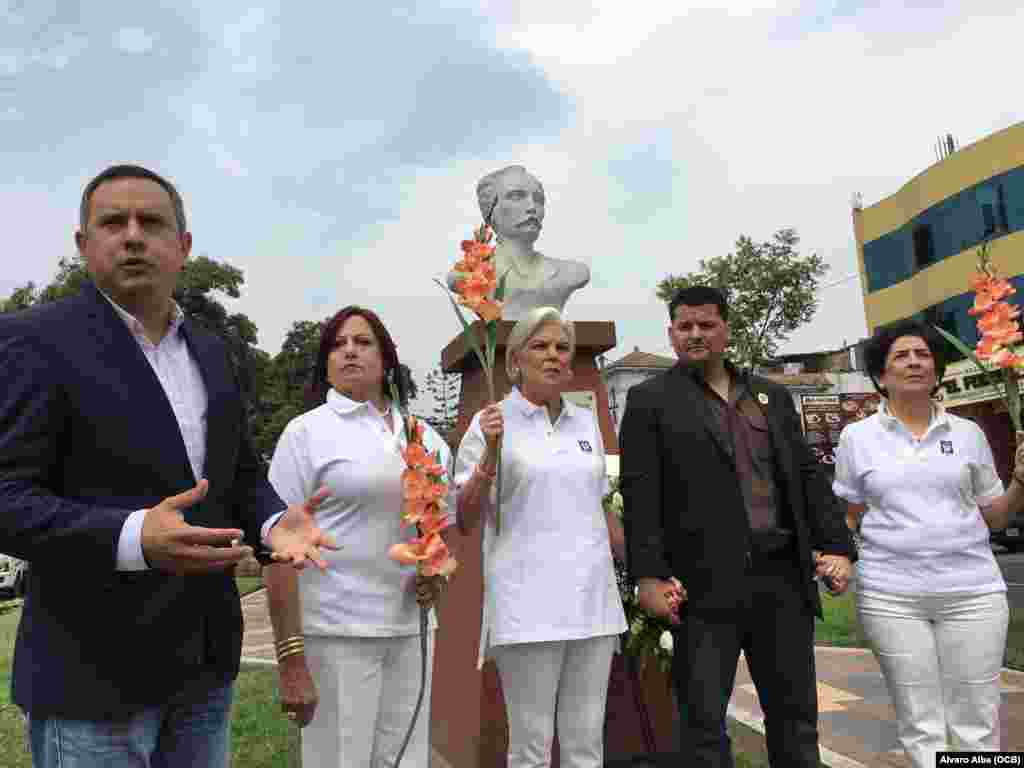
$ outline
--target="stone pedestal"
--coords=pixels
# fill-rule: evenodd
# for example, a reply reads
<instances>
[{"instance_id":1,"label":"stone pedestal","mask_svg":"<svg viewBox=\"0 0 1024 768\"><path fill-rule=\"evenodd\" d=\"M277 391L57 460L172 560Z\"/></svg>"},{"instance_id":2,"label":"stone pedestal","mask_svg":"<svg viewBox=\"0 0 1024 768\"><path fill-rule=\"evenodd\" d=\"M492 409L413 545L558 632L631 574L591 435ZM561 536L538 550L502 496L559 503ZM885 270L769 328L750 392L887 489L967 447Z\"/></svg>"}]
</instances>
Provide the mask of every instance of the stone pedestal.
<instances>
[{"instance_id":1,"label":"stone pedestal","mask_svg":"<svg viewBox=\"0 0 1024 768\"><path fill-rule=\"evenodd\" d=\"M572 367L574 376L566 388L566 392L588 392L593 394L603 439L608 453L617 453L617 442L608 404L607 392L596 364L596 357L617 345L614 322L580 321L574 323L576 346ZM453 439L456 447L475 414L486 404L488 396L486 378L471 347L461 333L443 349L441 358L443 372L462 374L458 418ZM496 399L500 400L512 389L505 370L505 343L514 324L510 321L498 321L496 362L494 371ZM478 320L473 327L483 347L483 326Z\"/></svg>"},{"instance_id":2,"label":"stone pedestal","mask_svg":"<svg viewBox=\"0 0 1024 768\"><path fill-rule=\"evenodd\" d=\"M431 743L453 768L505 768L508 730L502 688L493 662L486 663L482 671L476 670L483 592L481 569L481 533L479 527L465 535L453 531L448 541L460 566L439 607L440 626L437 635L431 717ZM606 761L639 753L670 748L664 720L668 691L664 677L650 685L634 672L620 655L613 662L605 730ZM573 367L574 375L565 392L591 392L607 453L617 453L617 442L604 385L594 359L617 344L613 322L575 322L576 346ZM461 334L442 351L442 370L463 375L458 418L452 445L454 451L476 412L488 401L486 378L471 348ZM496 399L500 399L511 390L505 371L505 342L514 323L499 322L495 377ZM556 737L552 766L558 768L558 749ZM643 689L653 687L655 700ZM483 331L478 322L474 330Z\"/></svg>"}]
</instances>

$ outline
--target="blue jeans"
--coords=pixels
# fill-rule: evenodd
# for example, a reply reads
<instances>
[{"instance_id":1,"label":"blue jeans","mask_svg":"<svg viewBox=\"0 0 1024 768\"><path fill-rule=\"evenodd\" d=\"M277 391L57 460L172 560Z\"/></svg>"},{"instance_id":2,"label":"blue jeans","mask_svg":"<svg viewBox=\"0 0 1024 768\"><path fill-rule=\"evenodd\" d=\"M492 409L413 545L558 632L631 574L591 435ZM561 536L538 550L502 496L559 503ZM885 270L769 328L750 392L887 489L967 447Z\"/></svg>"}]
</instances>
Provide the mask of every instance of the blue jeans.
<instances>
[{"instance_id":1,"label":"blue jeans","mask_svg":"<svg viewBox=\"0 0 1024 768\"><path fill-rule=\"evenodd\" d=\"M72 720L59 718L36 719L29 714L29 738L34 768L186 768L228 768L230 761L230 726L233 691L231 684L223 687L177 695L164 705L147 708L125 720L105 721Z\"/></svg>"}]
</instances>

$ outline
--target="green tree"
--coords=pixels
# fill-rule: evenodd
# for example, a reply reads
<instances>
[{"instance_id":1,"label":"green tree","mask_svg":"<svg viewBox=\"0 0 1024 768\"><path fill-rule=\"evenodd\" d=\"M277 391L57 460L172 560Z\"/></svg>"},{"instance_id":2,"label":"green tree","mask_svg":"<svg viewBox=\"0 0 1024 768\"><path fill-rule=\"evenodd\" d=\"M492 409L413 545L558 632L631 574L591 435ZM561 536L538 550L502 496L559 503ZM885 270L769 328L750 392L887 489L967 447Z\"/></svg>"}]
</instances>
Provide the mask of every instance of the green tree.
<instances>
[{"instance_id":1,"label":"green tree","mask_svg":"<svg viewBox=\"0 0 1024 768\"><path fill-rule=\"evenodd\" d=\"M193 322L219 336L226 342L251 418L260 410L258 384L270 357L256 348L257 327L244 313L230 313L221 302L221 296L239 299L244 279L242 271L226 263L215 261L204 255L186 261L173 297ZM89 278L85 261L77 254L73 257L59 259L57 273L51 282L40 291L31 283L16 290L8 299L0 301L0 311L11 311L76 295Z\"/></svg>"},{"instance_id":2,"label":"green tree","mask_svg":"<svg viewBox=\"0 0 1024 768\"><path fill-rule=\"evenodd\" d=\"M306 411L313 405L307 398L313 379L320 338L327 320L319 321L295 321L287 332L280 351L271 359L259 374L260 410L253 421L253 438L257 451L267 459L271 456L282 432L290 421ZM410 400L417 398L418 388L408 366L401 364L402 375L406 377L410 393Z\"/></svg>"},{"instance_id":3,"label":"green tree","mask_svg":"<svg viewBox=\"0 0 1024 768\"><path fill-rule=\"evenodd\" d=\"M816 292L820 280L829 268L818 254L803 256L795 250L800 240L794 228L783 228L776 232L770 241L759 243L742 234L737 241L735 253L700 261L698 270L684 275L669 275L657 284L656 295L667 303L679 289L698 284L715 286L725 293L730 315L730 358L739 365L752 365L773 357L779 345L797 328L812 318L818 306Z\"/></svg>"},{"instance_id":4,"label":"green tree","mask_svg":"<svg viewBox=\"0 0 1024 768\"><path fill-rule=\"evenodd\" d=\"M281 434L289 421L307 410L309 406L306 399L307 388L311 383L323 322L311 321L295 321L285 336L280 352L271 359L263 372L260 386L262 407L253 424L253 439L257 452L267 458L271 456Z\"/></svg>"},{"instance_id":5,"label":"green tree","mask_svg":"<svg viewBox=\"0 0 1024 768\"><path fill-rule=\"evenodd\" d=\"M33 282L28 282L27 284L17 289L6 299L0 300L0 313L12 312L28 308L35 304L38 300L38 292Z\"/></svg>"}]
</instances>

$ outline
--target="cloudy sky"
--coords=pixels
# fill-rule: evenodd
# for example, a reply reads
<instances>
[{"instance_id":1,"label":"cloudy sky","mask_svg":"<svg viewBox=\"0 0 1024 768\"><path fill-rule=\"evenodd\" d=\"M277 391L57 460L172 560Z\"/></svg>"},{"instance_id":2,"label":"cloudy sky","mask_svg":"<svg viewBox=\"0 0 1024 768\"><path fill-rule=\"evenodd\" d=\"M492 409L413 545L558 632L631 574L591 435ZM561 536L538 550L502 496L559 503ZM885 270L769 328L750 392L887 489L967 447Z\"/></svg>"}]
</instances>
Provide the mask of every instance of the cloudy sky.
<instances>
[{"instance_id":1,"label":"cloudy sky","mask_svg":"<svg viewBox=\"0 0 1024 768\"><path fill-rule=\"evenodd\" d=\"M523 163L543 181L549 203L540 250L591 264L593 281L567 305L574 320L616 320L619 343L612 359L636 347L666 353L664 308L652 294L659 278L695 268L698 259L727 253L741 232L761 241L783 225L798 228L804 251L821 253L830 265L817 316L784 349L803 352L857 340L865 331L857 269L849 203L856 191L872 204L933 163L935 136L950 132L964 145L1024 118L1008 53L1018 49L1024 26L1019 0L970 2L691 2L687 0L493 0L420 3L186 2L0 0L0 222L4 231L0 296L29 280L48 282L60 257L70 255L80 189L93 174L116 161L142 163L168 175L185 195L196 251L244 269L247 284L236 306L258 323L261 347L274 354L293 320L321 318L356 301L377 308L397 339L402 356L422 377L459 327L433 280L457 258L459 242L478 221L474 189L479 176L510 163Z\"/></svg>"}]
</instances>

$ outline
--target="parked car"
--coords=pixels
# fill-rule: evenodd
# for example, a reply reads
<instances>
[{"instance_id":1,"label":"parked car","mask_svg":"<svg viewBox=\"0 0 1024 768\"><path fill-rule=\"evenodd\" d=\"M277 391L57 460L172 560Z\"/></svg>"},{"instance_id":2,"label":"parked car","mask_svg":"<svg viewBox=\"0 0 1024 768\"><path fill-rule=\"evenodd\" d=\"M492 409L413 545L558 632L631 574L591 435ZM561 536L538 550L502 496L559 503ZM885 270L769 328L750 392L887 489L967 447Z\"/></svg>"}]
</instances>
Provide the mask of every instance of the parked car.
<instances>
[{"instance_id":1,"label":"parked car","mask_svg":"<svg viewBox=\"0 0 1024 768\"><path fill-rule=\"evenodd\" d=\"M24 595L27 584L28 566L27 562L8 555L0 554L0 595L15 597L20 597Z\"/></svg>"},{"instance_id":2,"label":"parked car","mask_svg":"<svg viewBox=\"0 0 1024 768\"><path fill-rule=\"evenodd\" d=\"M992 544L997 544L1005 548L1011 552L1017 552L1024 549L1024 514L1019 514L1010 519L1010 522L1006 529L999 531L992 531L990 536Z\"/></svg>"}]
</instances>

